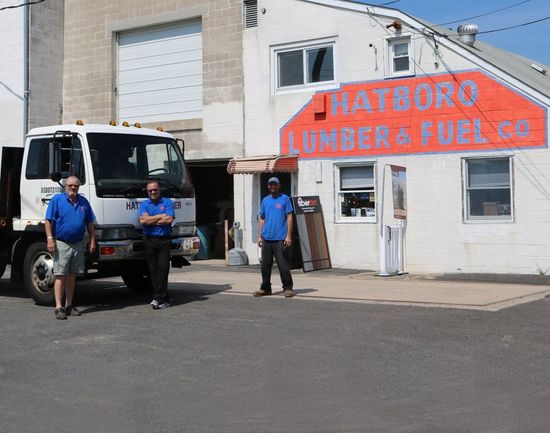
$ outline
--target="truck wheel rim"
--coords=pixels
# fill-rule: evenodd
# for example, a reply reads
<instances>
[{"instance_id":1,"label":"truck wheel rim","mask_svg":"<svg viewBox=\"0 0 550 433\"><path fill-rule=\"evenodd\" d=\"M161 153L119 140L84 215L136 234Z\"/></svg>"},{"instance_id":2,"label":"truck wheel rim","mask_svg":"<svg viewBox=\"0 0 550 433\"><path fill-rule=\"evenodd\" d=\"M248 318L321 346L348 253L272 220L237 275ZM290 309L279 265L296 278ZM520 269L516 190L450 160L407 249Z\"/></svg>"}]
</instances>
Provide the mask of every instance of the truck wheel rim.
<instances>
[{"instance_id":1,"label":"truck wheel rim","mask_svg":"<svg viewBox=\"0 0 550 433\"><path fill-rule=\"evenodd\" d=\"M55 279L53 271L53 260L52 256L46 253L41 253L36 255L32 265L31 275L33 286L39 291L45 293L52 292Z\"/></svg>"}]
</instances>

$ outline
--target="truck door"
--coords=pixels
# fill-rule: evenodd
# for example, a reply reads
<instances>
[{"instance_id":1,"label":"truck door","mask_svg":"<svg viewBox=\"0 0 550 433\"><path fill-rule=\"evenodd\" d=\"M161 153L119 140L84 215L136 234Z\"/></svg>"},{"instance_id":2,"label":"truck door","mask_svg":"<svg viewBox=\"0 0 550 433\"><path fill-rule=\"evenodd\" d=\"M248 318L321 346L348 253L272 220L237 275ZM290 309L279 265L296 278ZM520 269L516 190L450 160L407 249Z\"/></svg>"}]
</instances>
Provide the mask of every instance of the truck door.
<instances>
[{"instance_id":1,"label":"truck door","mask_svg":"<svg viewBox=\"0 0 550 433\"><path fill-rule=\"evenodd\" d=\"M26 220L37 221L43 220L49 202L53 195L64 191L64 187L50 179L51 160L53 156L50 145L51 137L39 137L30 139L28 146L25 163L24 174L21 179L21 218ZM76 136L72 141L72 150L70 138L63 138L59 154L62 179L66 179L71 174L75 174L80 178L82 186L79 192L84 196L88 196L85 174L81 142Z\"/></svg>"}]
</instances>

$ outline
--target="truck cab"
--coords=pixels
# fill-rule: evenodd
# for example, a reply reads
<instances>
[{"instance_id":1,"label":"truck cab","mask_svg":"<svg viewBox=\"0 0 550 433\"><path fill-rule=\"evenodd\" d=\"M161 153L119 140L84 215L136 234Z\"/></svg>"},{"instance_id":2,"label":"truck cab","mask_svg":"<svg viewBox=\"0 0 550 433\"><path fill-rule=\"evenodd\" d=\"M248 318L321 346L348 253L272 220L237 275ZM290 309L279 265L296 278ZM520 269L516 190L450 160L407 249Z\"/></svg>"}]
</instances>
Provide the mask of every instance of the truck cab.
<instances>
[{"instance_id":1,"label":"truck cab","mask_svg":"<svg viewBox=\"0 0 550 433\"><path fill-rule=\"evenodd\" d=\"M64 191L64 181L70 175L77 175L81 182L79 193L87 198L96 216L97 249L93 256L87 257L86 278L120 275L130 289L138 291L145 290L150 286L142 239L143 231L138 219L138 207L147 198L146 185L149 180L156 180L161 188L162 195L173 201L176 215L172 228L171 262L174 267L188 264L186 257L199 253L199 239L196 234L194 189L179 142L169 133L134 126L90 125L77 124L51 126L32 129L26 136L20 178L20 215L13 218L13 232L17 234L13 245L12 266L22 275L27 291L38 303L50 303L53 299L53 259L46 249L44 230L44 216L50 199L56 194Z\"/></svg>"}]
</instances>

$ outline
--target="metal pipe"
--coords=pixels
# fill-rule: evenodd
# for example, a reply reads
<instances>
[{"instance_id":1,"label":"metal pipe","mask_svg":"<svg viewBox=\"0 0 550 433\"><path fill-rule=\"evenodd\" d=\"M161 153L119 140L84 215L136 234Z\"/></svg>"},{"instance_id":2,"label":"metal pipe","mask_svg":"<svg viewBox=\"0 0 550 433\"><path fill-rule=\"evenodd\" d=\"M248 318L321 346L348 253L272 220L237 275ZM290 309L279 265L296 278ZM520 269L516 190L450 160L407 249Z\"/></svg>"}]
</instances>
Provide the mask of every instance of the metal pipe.
<instances>
[{"instance_id":1,"label":"metal pipe","mask_svg":"<svg viewBox=\"0 0 550 433\"><path fill-rule=\"evenodd\" d=\"M29 59L30 45L30 6L27 2L24 7L24 66L23 64L24 72L24 83L23 102L24 106L23 115L23 143L29 128L29 99L30 93L29 78L30 80L29 73L30 63Z\"/></svg>"}]
</instances>

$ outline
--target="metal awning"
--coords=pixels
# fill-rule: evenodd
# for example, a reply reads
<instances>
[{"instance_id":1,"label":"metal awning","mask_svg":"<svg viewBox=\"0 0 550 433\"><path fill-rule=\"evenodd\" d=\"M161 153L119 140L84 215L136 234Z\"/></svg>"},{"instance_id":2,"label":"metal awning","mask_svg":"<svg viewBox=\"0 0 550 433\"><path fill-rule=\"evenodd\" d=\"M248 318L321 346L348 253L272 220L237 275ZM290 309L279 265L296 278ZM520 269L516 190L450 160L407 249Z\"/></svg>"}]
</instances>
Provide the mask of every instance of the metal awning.
<instances>
[{"instance_id":1,"label":"metal awning","mask_svg":"<svg viewBox=\"0 0 550 433\"><path fill-rule=\"evenodd\" d=\"M229 161L227 168L228 174L247 174L270 173L293 172L298 172L298 159L297 155L272 155L270 156L261 156L241 158L235 158Z\"/></svg>"}]
</instances>

